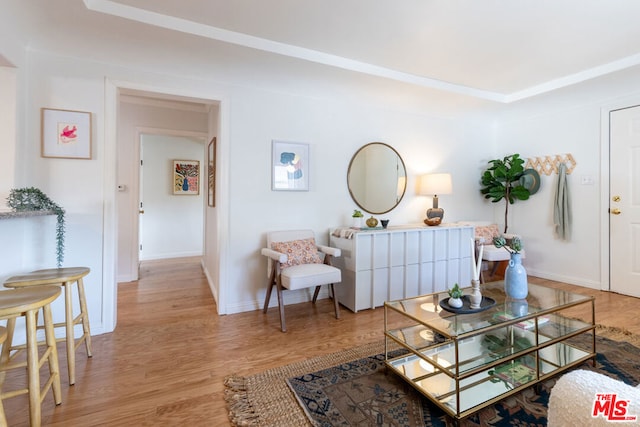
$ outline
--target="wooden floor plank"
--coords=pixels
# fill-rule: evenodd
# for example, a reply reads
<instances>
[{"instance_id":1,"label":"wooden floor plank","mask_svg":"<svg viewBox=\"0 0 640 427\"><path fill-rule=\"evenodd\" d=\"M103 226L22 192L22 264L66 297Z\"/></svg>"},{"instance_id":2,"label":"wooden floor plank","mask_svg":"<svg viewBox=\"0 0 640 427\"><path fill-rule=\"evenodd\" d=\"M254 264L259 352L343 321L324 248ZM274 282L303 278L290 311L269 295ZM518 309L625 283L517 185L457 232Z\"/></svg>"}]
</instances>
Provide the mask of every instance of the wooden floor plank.
<instances>
[{"instance_id":1,"label":"wooden floor plank","mask_svg":"<svg viewBox=\"0 0 640 427\"><path fill-rule=\"evenodd\" d=\"M223 394L223 378L232 373L245 375L381 339L383 335L383 309L367 310L354 314L345 308L341 308L341 318L335 320L331 300L321 300L314 306L310 302L286 306L288 333L280 333L278 311L272 307L265 316L260 310L225 316L219 316L198 259L190 258L143 263L140 281L120 284L118 298L118 323L115 332L93 337L93 358L88 359L82 348L77 355L76 385L68 387L66 363L60 363L64 403L56 408L50 393L43 402L43 425L60 426L120 426L229 425ZM531 282L596 296L596 321L605 325L623 327L635 333L640 333L640 317L637 313L639 299L530 277ZM26 397L17 397L4 402L10 426L28 426L28 405ZM25 380L23 373L15 371L7 374L6 388ZM58 347L61 361L67 356L61 342Z\"/></svg>"}]
</instances>

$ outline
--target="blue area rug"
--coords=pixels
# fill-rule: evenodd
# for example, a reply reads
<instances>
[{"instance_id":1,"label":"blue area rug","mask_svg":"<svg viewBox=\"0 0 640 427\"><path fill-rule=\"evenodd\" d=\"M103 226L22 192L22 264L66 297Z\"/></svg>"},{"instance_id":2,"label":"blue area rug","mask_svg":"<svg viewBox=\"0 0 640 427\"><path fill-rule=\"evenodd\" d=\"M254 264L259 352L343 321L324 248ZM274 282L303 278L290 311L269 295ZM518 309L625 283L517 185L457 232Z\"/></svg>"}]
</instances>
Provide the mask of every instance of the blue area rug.
<instances>
[{"instance_id":1,"label":"blue area rug","mask_svg":"<svg viewBox=\"0 0 640 427\"><path fill-rule=\"evenodd\" d=\"M383 353L367 357L287 379L288 384L312 424L321 427L348 426L447 426L454 425L450 418L396 374L386 368ZM530 387L476 413L460 422L460 426L546 426L547 405L550 391L556 381L552 378L543 382L537 387ZM596 370L634 386L640 382L640 349L626 342L620 342L597 336L597 363L595 369L590 361L581 365L580 369ZM575 338L588 344L592 337L587 335Z\"/></svg>"}]
</instances>

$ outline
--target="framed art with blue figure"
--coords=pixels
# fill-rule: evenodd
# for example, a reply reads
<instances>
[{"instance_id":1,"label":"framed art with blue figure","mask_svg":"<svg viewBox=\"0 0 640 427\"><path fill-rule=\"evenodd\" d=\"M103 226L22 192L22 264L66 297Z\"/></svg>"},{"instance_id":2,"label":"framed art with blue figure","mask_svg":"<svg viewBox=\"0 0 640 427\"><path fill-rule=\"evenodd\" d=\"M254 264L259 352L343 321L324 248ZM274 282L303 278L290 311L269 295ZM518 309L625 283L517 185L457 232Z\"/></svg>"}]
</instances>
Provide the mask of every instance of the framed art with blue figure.
<instances>
[{"instance_id":1,"label":"framed art with blue figure","mask_svg":"<svg viewBox=\"0 0 640 427\"><path fill-rule=\"evenodd\" d=\"M272 191L309 191L309 145L304 143L291 142L272 140L272 158L271 162L272 178Z\"/></svg>"},{"instance_id":2,"label":"framed art with blue figure","mask_svg":"<svg viewBox=\"0 0 640 427\"><path fill-rule=\"evenodd\" d=\"M173 173L173 181L172 186L174 195L198 195L200 186L200 162L196 160L173 160L172 175Z\"/></svg>"}]
</instances>

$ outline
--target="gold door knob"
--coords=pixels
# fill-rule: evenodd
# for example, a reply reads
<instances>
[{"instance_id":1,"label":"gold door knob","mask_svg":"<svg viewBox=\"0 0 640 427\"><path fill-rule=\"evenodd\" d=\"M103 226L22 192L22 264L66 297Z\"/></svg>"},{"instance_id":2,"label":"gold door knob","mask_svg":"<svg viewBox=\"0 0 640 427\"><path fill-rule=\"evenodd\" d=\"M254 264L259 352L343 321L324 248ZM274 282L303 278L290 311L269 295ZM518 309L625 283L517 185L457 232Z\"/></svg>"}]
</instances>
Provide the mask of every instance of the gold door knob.
<instances>
[{"instance_id":1,"label":"gold door knob","mask_svg":"<svg viewBox=\"0 0 640 427\"><path fill-rule=\"evenodd\" d=\"M610 209L610 213L614 215L620 215L621 213L621 211L617 208L612 208L614 209Z\"/></svg>"},{"instance_id":2,"label":"gold door knob","mask_svg":"<svg viewBox=\"0 0 640 427\"><path fill-rule=\"evenodd\" d=\"M142 210L139 210L139 214L144 214L144 210L140 209Z\"/></svg>"}]
</instances>

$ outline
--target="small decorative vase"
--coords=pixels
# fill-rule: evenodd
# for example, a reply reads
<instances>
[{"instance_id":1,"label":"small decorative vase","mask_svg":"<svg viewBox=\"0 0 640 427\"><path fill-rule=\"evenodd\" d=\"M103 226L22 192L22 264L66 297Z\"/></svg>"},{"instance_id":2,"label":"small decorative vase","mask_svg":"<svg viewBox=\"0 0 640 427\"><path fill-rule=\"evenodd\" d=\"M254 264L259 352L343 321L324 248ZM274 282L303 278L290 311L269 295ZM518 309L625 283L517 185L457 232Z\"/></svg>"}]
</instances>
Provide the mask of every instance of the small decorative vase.
<instances>
[{"instance_id":1,"label":"small decorative vase","mask_svg":"<svg viewBox=\"0 0 640 427\"><path fill-rule=\"evenodd\" d=\"M366 220L366 225L371 228L373 228L377 226L378 222L378 220L372 216L370 218Z\"/></svg>"},{"instance_id":2,"label":"small decorative vase","mask_svg":"<svg viewBox=\"0 0 640 427\"><path fill-rule=\"evenodd\" d=\"M520 317L525 316L529 313L528 307L528 303L526 299L512 299L508 298L506 302L508 308L508 312L515 317Z\"/></svg>"},{"instance_id":3,"label":"small decorative vase","mask_svg":"<svg viewBox=\"0 0 640 427\"><path fill-rule=\"evenodd\" d=\"M505 271L504 286L505 284L505 292L508 297L515 299L523 299L527 297L528 293L527 273L521 262L521 254L517 253L512 253L507 267Z\"/></svg>"},{"instance_id":4,"label":"small decorative vase","mask_svg":"<svg viewBox=\"0 0 640 427\"><path fill-rule=\"evenodd\" d=\"M363 217L353 217L353 227L356 228L362 228L363 224Z\"/></svg>"},{"instance_id":5,"label":"small decorative vase","mask_svg":"<svg viewBox=\"0 0 640 427\"><path fill-rule=\"evenodd\" d=\"M463 302L461 298L449 298L448 303L448 305L454 308L460 308L463 306Z\"/></svg>"},{"instance_id":6,"label":"small decorative vase","mask_svg":"<svg viewBox=\"0 0 640 427\"><path fill-rule=\"evenodd\" d=\"M473 309L479 309L481 305L482 299L482 295L480 289L480 284L479 280L472 280L472 291L469 297L470 303L470 308Z\"/></svg>"}]
</instances>

